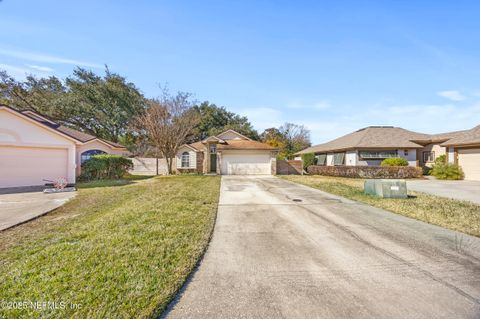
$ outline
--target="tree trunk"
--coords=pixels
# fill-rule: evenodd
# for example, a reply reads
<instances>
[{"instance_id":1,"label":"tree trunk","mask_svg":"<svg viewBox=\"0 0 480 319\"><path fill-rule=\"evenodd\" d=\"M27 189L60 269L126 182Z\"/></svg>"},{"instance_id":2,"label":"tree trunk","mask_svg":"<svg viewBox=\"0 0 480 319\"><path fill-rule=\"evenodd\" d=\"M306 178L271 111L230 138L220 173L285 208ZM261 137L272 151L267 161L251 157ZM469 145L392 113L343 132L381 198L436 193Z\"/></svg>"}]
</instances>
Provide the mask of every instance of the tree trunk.
<instances>
[{"instance_id":1,"label":"tree trunk","mask_svg":"<svg viewBox=\"0 0 480 319\"><path fill-rule=\"evenodd\" d=\"M172 173L172 158L168 156L166 156L166 160L167 164L168 175L171 175Z\"/></svg>"}]
</instances>

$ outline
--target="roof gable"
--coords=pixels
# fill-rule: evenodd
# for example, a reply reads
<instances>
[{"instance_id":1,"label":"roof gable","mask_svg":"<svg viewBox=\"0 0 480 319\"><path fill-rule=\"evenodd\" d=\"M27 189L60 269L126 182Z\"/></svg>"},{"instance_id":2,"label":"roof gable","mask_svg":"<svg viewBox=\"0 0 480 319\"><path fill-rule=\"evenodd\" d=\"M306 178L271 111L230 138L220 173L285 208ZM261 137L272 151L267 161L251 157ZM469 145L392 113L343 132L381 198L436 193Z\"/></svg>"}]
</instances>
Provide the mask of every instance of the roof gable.
<instances>
[{"instance_id":1,"label":"roof gable","mask_svg":"<svg viewBox=\"0 0 480 319\"><path fill-rule=\"evenodd\" d=\"M480 125L477 126L469 130L461 131L452 138L442 144L442 146L468 145L473 145L480 144Z\"/></svg>"},{"instance_id":2,"label":"roof gable","mask_svg":"<svg viewBox=\"0 0 480 319\"><path fill-rule=\"evenodd\" d=\"M37 113L31 110L19 111L12 108L6 105L0 105L0 110L4 109L31 122L42 127L43 128L67 138L76 142L85 143L97 140L109 146L114 148L125 149L125 146L103 139L97 138L97 137L81 131L58 124L44 116Z\"/></svg>"},{"instance_id":3,"label":"roof gable","mask_svg":"<svg viewBox=\"0 0 480 319\"><path fill-rule=\"evenodd\" d=\"M4 105L0 105L0 110L17 117L18 118L35 126L42 129L42 130L47 131L61 137L62 138L67 139L74 142L78 142L79 141L69 135L57 130L56 128L46 124L42 121L37 120L28 115L18 111L8 106Z\"/></svg>"},{"instance_id":4,"label":"roof gable","mask_svg":"<svg viewBox=\"0 0 480 319\"><path fill-rule=\"evenodd\" d=\"M251 142L251 139L237 132L232 129L230 129L226 131L221 133L216 136L218 138L226 141L231 140L250 140Z\"/></svg>"}]
</instances>

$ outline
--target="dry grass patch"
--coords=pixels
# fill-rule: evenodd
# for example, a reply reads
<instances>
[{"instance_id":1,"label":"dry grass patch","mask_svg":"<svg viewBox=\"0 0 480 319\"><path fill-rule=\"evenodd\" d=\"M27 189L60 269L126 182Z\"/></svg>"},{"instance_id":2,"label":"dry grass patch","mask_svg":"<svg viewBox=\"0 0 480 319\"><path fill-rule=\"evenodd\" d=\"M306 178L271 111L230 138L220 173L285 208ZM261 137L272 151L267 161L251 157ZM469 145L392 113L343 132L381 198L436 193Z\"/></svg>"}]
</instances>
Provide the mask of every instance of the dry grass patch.
<instances>
[{"instance_id":1,"label":"dry grass patch","mask_svg":"<svg viewBox=\"0 0 480 319\"><path fill-rule=\"evenodd\" d=\"M361 202L399 214L440 226L480 237L480 206L470 202L450 199L417 192L409 192L409 199L387 199L365 194L363 187L364 180L360 179L319 176L299 176L291 175L289 176L282 176L284 179L306 185L330 193Z\"/></svg>"},{"instance_id":2,"label":"dry grass patch","mask_svg":"<svg viewBox=\"0 0 480 319\"><path fill-rule=\"evenodd\" d=\"M0 234L0 301L66 302L66 309L26 310L0 309L0 318L149 318L156 317L173 297L195 265L208 243L214 223L218 202L220 179L216 177L190 176L154 178L142 181L93 182L81 185L78 196L57 210L43 217ZM81 305L80 309L70 309L69 304Z\"/></svg>"}]
</instances>

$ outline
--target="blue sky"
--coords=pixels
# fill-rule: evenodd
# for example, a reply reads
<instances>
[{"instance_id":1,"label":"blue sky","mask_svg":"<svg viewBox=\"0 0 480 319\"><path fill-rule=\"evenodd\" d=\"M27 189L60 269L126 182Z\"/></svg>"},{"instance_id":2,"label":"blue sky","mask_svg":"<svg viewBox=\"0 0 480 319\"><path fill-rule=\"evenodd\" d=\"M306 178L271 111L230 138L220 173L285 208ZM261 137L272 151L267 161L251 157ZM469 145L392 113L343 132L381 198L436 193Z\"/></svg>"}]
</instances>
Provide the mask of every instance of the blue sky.
<instances>
[{"instance_id":1,"label":"blue sky","mask_svg":"<svg viewBox=\"0 0 480 319\"><path fill-rule=\"evenodd\" d=\"M480 3L475 1L359 1L62 1L3 0L0 4L0 68L19 78L30 72L41 76L56 75L65 78L77 64L101 73L105 64L137 85L146 96L153 97L161 93L157 85L167 83L171 89L192 92L199 101L208 100L248 117L259 131L287 121L305 125L311 130L313 143L323 142L367 125L393 125L424 132L438 132L470 128L480 123Z\"/></svg>"}]
</instances>

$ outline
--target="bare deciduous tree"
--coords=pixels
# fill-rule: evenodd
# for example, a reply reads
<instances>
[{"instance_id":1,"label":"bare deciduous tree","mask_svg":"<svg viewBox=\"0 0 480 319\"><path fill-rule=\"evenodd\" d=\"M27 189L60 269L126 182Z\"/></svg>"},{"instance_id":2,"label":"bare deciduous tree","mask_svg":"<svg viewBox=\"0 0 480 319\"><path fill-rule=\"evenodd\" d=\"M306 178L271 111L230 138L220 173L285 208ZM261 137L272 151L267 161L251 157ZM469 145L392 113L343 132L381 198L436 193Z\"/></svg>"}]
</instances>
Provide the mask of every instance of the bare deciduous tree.
<instances>
[{"instance_id":1,"label":"bare deciduous tree","mask_svg":"<svg viewBox=\"0 0 480 319\"><path fill-rule=\"evenodd\" d=\"M294 153L304 149L311 145L310 140L310 131L303 125L299 125L292 123L286 123L278 129L280 133L284 138L287 156L292 157Z\"/></svg>"},{"instance_id":2,"label":"bare deciduous tree","mask_svg":"<svg viewBox=\"0 0 480 319\"><path fill-rule=\"evenodd\" d=\"M138 119L138 125L140 129L148 138L150 142L155 148L158 154L160 154L165 158L167 163L168 173L171 174L173 170L173 160L179 147L184 144L187 138L192 132L193 128L198 124L199 119L197 114L192 109L193 104L190 100L190 94L181 92L174 96L169 95L165 91L163 95L160 99L153 99L148 101L146 111Z\"/></svg>"}]
</instances>

